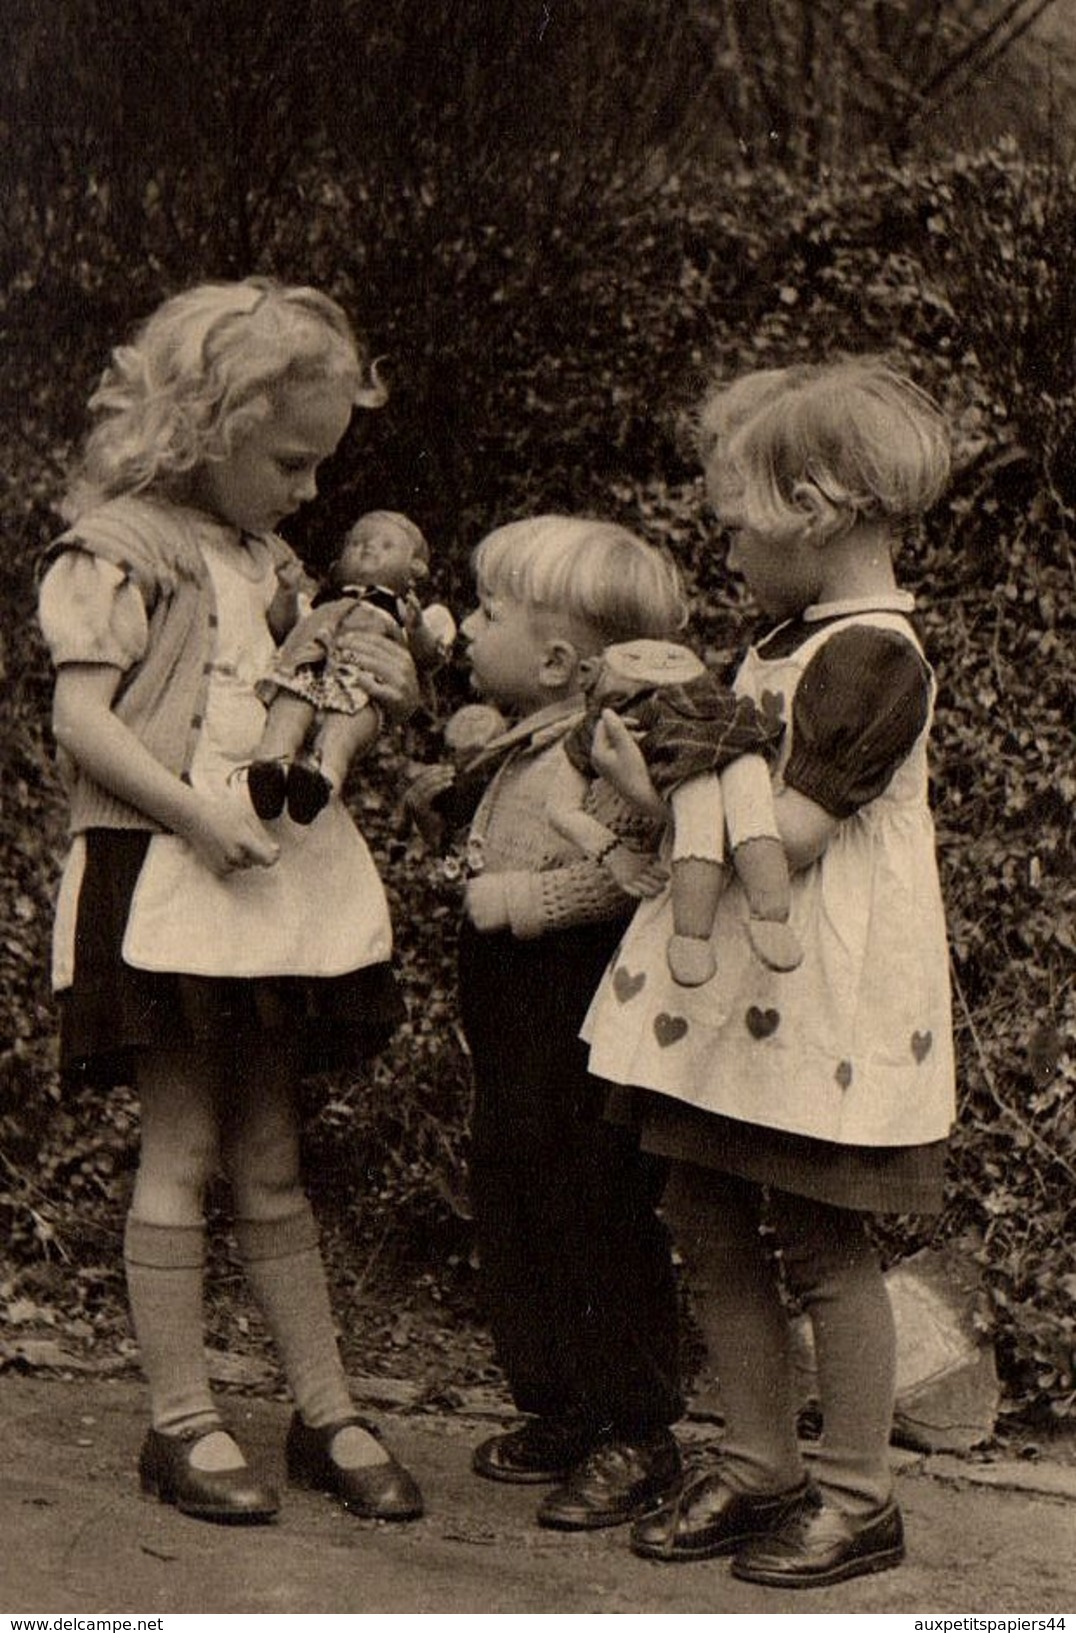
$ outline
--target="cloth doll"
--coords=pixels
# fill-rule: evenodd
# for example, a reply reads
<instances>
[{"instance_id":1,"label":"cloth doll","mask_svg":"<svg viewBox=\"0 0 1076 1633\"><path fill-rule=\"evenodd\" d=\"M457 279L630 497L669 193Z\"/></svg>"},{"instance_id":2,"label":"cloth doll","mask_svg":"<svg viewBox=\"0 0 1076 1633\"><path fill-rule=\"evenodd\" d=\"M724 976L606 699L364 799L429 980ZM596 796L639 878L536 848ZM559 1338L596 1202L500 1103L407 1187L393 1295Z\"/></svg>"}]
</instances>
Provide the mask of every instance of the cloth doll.
<instances>
[{"instance_id":1,"label":"cloth doll","mask_svg":"<svg viewBox=\"0 0 1076 1633\"><path fill-rule=\"evenodd\" d=\"M698 986L709 980L717 969L711 937L718 902L727 882L727 860L741 883L748 905L747 935L758 957L771 969L787 972L801 963L802 949L788 920L791 900L788 865L776 826L768 762L776 752L784 729L781 721L723 685L687 647L666 641L639 640L606 647L589 692L585 718L565 740L565 749L576 768L593 778L590 756L594 729L602 710L613 707L633 728L656 791L667 801L671 818L670 881L674 930L666 950L670 971L679 985ZM550 814L559 831L614 872L626 861L615 833L580 808Z\"/></svg>"},{"instance_id":2,"label":"cloth doll","mask_svg":"<svg viewBox=\"0 0 1076 1633\"><path fill-rule=\"evenodd\" d=\"M256 689L269 708L259 752L246 774L250 799L258 815L266 820L279 816L286 805L291 819L309 824L342 787L351 762L376 739L379 721L364 685L365 675L350 654L349 637L374 631L385 632L406 643L420 672L440 664L455 638L456 626L448 609L437 604L422 608L414 586L428 574L428 545L420 530L404 514L375 510L363 515L348 532L341 552L330 569L326 586L280 647L273 669Z\"/></svg>"}]
</instances>

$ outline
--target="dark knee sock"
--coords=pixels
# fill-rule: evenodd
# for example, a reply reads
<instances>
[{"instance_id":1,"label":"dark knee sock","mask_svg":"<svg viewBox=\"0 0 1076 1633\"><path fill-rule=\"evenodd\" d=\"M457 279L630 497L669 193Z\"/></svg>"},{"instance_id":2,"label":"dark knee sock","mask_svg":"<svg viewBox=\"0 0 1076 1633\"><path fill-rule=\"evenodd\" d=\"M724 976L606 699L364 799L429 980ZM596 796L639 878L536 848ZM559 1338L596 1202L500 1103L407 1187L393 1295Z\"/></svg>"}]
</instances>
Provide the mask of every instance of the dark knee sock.
<instances>
[{"instance_id":1,"label":"dark knee sock","mask_svg":"<svg viewBox=\"0 0 1076 1633\"><path fill-rule=\"evenodd\" d=\"M339 1353L316 1223L308 1205L295 1213L276 1220L239 1220L236 1227L237 1241L251 1284L277 1346L287 1381L302 1417L310 1427L321 1427L347 1417L353 1409Z\"/></svg>"},{"instance_id":2,"label":"dark knee sock","mask_svg":"<svg viewBox=\"0 0 1076 1633\"><path fill-rule=\"evenodd\" d=\"M203 1321L204 1228L149 1224L129 1214L126 1224L124 1255L129 1304L143 1368L149 1386L153 1427L172 1434L188 1429L219 1426L220 1420L212 1398L205 1355Z\"/></svg>"}]
</instances>

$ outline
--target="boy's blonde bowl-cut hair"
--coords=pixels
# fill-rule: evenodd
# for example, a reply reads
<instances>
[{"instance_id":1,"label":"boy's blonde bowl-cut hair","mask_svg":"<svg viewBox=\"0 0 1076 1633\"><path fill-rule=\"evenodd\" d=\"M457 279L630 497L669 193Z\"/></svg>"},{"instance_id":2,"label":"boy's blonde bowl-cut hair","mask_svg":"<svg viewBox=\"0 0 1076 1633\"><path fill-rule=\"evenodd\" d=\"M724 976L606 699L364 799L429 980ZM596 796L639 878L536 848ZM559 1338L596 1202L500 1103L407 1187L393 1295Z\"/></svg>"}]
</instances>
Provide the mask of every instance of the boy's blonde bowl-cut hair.
<instances>
[{"instance_id":1,"label":"boy's blonde bowl-cut hair","mask_svg":"<svg viewBox=\"0 0 1076 1633\"><path fill-rule=\"evenodd\" d=\"M736 504L739 524L773 540L797 537L813 524L823 536L839 534L859 520L884 519L898 528L921 517L943 492L950 470L950 445L947 424L930 395L880 359L852 358L833 363L754 372L710 393L700 414L701 448L712 492Z\"/></svg>"},{"instance_id":2,"label":"boy's blonde bowl-cut hair","mask_svg":"<svg viewBox=\"0 0 1076 1633\"><path fill-rule=\"evenodd\" d=\"M516 601L557 621L584 652L594 652L611 643L646 637L665 638L680 632L687 620L688 605L678 569L666 553L614 522L550 514L505 524L482 540L473 554L473 566L481 594Z\"/></svg>"}]
</instances>

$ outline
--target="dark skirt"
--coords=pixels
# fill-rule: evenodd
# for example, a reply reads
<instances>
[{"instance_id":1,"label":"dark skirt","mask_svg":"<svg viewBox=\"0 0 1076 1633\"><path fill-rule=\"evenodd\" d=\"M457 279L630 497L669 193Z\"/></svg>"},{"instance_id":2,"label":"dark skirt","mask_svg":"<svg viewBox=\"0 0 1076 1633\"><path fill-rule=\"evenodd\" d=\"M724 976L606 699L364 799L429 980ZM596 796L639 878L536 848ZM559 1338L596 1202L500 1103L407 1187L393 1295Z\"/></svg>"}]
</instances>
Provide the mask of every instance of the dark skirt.
<instances>
[{"instance_id":1,"label":"dark skirt","mask_svg":"<svg viewBox=\"0 0 1076 1633\"><path fill-rule=\"evenodd\" d=\"M947 1141L887 1148L844 1145L739 1121L697 1108L655 1092L637 1089L612 1091L607 1114L614 1119L632 1122L639 1128L641 1147L657 1156L695 1164L838 1207L866 1213L933 1214L942 1209Z\"/></svg>"},{"instance_id":2,"label":"dark skirt","mask_svg":"<svg viewBox=\"0 0 1076 1633\"><path fill-rule=\"evenodd\" d=\"M121 949L132 897L151 837L147 831L99 829L86 833L86 866L78 900L74 984L57 995L60 1009L60 1069L66 1083L105 1086L134 1082L137 1055L146 1049L242 1047L243 1039L275 1033L299 1044L300 1069L303 1076L358 1064L383 1047L406 1014L394 976L388 964L378 964L339 976L321 978L278 976L250 979L231 979L137 970L122 962Z\"/></svg>"}]
</instances>

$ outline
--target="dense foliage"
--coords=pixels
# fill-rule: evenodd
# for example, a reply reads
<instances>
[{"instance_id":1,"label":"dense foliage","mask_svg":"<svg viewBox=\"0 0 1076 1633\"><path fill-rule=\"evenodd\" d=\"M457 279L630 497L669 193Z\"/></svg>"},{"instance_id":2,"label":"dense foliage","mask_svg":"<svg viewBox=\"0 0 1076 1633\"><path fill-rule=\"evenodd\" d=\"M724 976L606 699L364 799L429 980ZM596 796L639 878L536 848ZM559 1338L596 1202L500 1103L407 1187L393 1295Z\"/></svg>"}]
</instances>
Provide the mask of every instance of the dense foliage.
<instances>
[{"instance_id":1,"label":"dense foliage","mask_svg":"<svg viewBox=\"0 0 1076 1633\"><path fill-rule=\"evenodd\" d=\"M435 542L437 592L460 609L468 605L468 550L489 525L541 507L610 513L673 547L693 586L697 640L721 663L748 637L751 611L725 573L705 512L692 441L691 409L713 375L845 350L885 351L937 392L952 417L958 466L953 488L904 557L941 683L932 781L952 939L961 1100L946 1216L930 1233L976 1242L1011 1400L1076 1414L1076 1103L1073 1099L1073 573L1072 532L1076 510L1076 187L1064 168L1030 164L1005 147L964 159L872 163L838 177L641 161L627 146L497 145L495 121L483 126L486 160L457 173L417 126L409 167L395 150L359 147L345 97L336 129L303 130L275 194L263 184L225 198L225 168L198 194L189 137L177 138L174 166L158 153L121 210L105 154L87 182L57 146L48 202L25 191L6 205L21 250L1 271L0 331L6 354L0 620L4 644L0 978L0 1218L10 1241L0 1308L52 1301L91 1327L114 1310L121 1224L134 1156L134 1105L121 1095L107 1105L64 1100L57 1087L47 965L51 899L63 850L63 804L47 741L49 674L33 620L33 571L88 391L111 341L178 282L223 271L268 270L322 284L342 297L386 361L394 396L384 413L363 417L327 471L323 495L291 532L313 566L324 560L342 521L370 503L409 509ZM437 753L437 724L464 684L449 672L427 714L365 765L350 794L390 887L410 1021L367 1079L310 1086L309 1169L338 1237L439 1273L468 1253L464 1157L469 1077L452 998L454 890L398 817L398 798L410 761ZM469 107L464 91L440 102L438 135L457 141ZM553 107L547 86L528 117L558 119L567 145L585 110ZM931 1238L911 1219L883 1236L894 1258ZM201 49L178 10L170 12L175 48ZM668 107L650 82L651 137L669 123ZM427 7L428 26L448 27L452 7Z\"/></svg>"}]
</instances>

